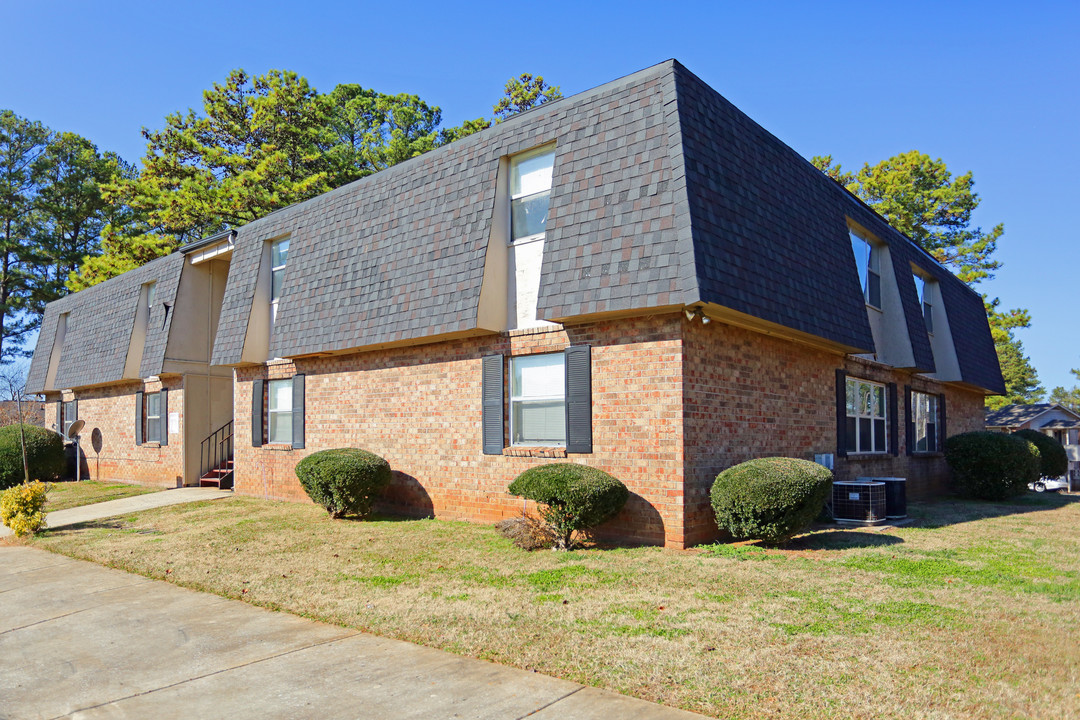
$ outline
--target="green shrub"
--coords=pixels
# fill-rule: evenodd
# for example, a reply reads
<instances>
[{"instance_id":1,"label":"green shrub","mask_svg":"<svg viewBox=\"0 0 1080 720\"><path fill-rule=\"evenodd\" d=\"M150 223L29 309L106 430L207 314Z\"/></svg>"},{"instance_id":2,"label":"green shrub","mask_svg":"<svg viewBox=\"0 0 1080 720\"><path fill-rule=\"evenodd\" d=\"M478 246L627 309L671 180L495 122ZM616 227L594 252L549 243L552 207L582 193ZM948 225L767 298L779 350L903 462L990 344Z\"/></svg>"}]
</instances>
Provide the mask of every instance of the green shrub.
<instances>
[{"instance_id":1,"label":"green shrub","mask_svg":"<svg viewBox=\"0 0 1080 720\"><path fill-rule=\"evenodd\" d=\"M1018 436L988 431L974 431L947 438L945 445L945 456L953 475L954 485L959 493L968 497L989 500L1002 500L1024 492L1028 484L1037 480L1040 475L1039 451L1033 443Z\"/></svg>"},{"instance_id":2,"label":"green shrub","mask_svg":"<svg viewBox=\"0 0 1080 720\"><path fill-rule=\"evenodd\" d=\"M12 530L17 537L33 534L44 526L46 514L44 510L49 485L38 481L13 486L0 494L0 521Z\"/></svg>"},{"instance_id":3,"label":"green shrub","mask_svg":"<svg viewBox=\"0 0 1080 720\"><path fill-rule=\"evenodd\" d=\"M574 532L596 526L614 517L624 507L630 492L619 480L598 469L574 463L554 463L530 468L516 477L507 489L511 494L533 500L543 505L539 513L555 533L556 547L565 550L571 547Z\"/></svg>"},{"instance_id":4,"label":"green shrub","mask_svg":"<svg viewBox=\"0 0 1080 720\"><path fill-rule=\"evenodd\" d=\"M27 459L31 480L49 481L59 479L65 471L67 466L63 440L59 434L39 426L24 424ZM12 487L24 482L24 473L19 424L0 428L0 490Z\"/></svg>"},{"instance_id":5,"label":"green shrub","mask_svg":"<svg viewBox=\"0 0 1080 720\"><path fill-rule=\"evenodd\" d=\"M295 468L295 472L302 486L313 501L326 509L333 519L340 518L346 515L367 516L370 512L374 501L390 484L392 474L388 461L374 454L357 448L343 448L316 452L302 459Z\"/></svg>"},{"instance_id":6,"label":"green shrub","mask_svg":"<svg viewBox=\"0 0 1080 720\"><path fill-rule=\"evenodd\" d=\"M1031 429L1022 429L1013 434L1034 444L1039 451L1040 459L1040 476L1046 478L1059 477L1067 474L1069 460L1063 445L1053 437Z\"/></svg>"},{"instance_id":7,"label":"green shrub","mask_svg":"<svg viewBox=\"0 0 1080 720\"><path fill-rule=\"evenodd\" d=\"M711 489L711 499L718 526L736 538L750 538L778 544L783 543L810 525L821 512L832 487L832 472L820 464L795 458L773 457L750 460L719 473Z\"/></svg>"}]
</instances>

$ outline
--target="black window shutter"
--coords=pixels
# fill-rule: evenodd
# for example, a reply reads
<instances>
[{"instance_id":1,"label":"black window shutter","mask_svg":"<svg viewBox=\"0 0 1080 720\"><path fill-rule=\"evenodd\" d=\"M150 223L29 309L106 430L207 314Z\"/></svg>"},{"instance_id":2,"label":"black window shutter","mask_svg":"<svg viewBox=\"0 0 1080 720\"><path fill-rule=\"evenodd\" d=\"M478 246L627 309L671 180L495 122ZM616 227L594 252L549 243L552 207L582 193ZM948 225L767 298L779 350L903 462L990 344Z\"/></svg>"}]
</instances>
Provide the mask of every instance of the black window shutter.
<instances>
[{"instance_id":1,"label":"black window shutter","mask_svg":"<svg viewBox=\"0 0 1080 720\"><path fill-rule=\"evenodd\" d=\"M899 456L898 439L898 428L899 430L897 387L896 383L887 383L887 390L888 416L889 452L894 456Z\"/></svg>"},{"instance_id":2,"label":"black window shutter","mask_svg":"<svg viewBox=\"0 0 1080 720\"><path fill-rule=\"evenodd\" d=\"M565 360L565 389L567 452L578 453L592 453L591 403L591 347L586 345L568 347L564 352Z\"/></svg>"},{"instance_id":3,"label":"black window shutter","mask_svg":"<svg viewBox=\"0 0 1080 720\"><path fill-rule=\"evenodd\" d=\"M74 399L72 402L72 412L73 416L71 419L72 422L78 420L78 400Z\"/></svg>"},{"instance_id":4,"label":"black window shutter","mask_svg":"<svg viewBox=\"0 0 1080 720\"><path fill-rule=\"evenodd\" d=\"M914 450L914 431L912 405L913 401L912 388L906 384L904 387L905 401L905 448L907 456L913 454Z\"/></svg>"},{"instance_id":5,"label":"black window shutter","mask_svg":"<svg viewBox=\"0 0 1080 720\"><path fill-rule=\"evenodd\" d=\"M57 433L62 435L64 434L63 427L63 401L62 396L57 400L56 417L56 429Z\"/></svg>"},{"instance_id":6,"label":"black window shutter","mask_svg":"<svg viewBox=\"0 0 1080 720\"><path fill-rule=\"evenodd\" d=\"M847 447L848 445L846 435L847 416L846 411L846 381L847 377L846 372L842 369L836 369L836 422L837 444L836 455L839 457L847 457Z\"/></svg>"},{"instance_id":7,"label":"black window shutter","mask_svg":"<svg viewBox=\"0 0 1080 720\"><path fill-rule=\"evenodd\" d=\"M305 445L305 374L294 375L292 389L292 447L298 449L303 449Z\"/></svg>"},{"instance_id":8,"label":"black window shutter","mask_svg":"<svg viewBox=\"0 0 1080 720\"><path fill-rule=\"evenodd\" d=\"M140 445L144 443L144 391L137 391L135 394L135 441L136 445Z\"/></svg>"},{"instance_id":9,"label":"black window shutter","mask_svg":"<svg viewBox=\"0 0 1080 720\"><path fill-rule=\"evenodd\" d=\"M160 401L159 410L160 416L158 425L159 429L159 437L158 441L161 446L168 446L168 390L162 389L160 392Z\"/></svg>"},{"instance_id":10,"label":"black window shutter","mask_svg":"<svg viewBox=\"0 0 1080 720\"><path fill-rule=\"evenodd\" d=\"M261 379L254 379L252 383L252 401L251 424L252 437L251 442L253 447L259 447L263 445L263 429L264 417L263 407L264 381Z\"/></svg>"},{"instance_id":11,"label":"black window shutter","mask_svg":"<svg viewBox=\"0 0 1080 720\"><path fill-rule=\"evenodd\" d=\"M482 434L483 454L501 455L504 447L504 364L502 355L490 355L482 357Z\"/></svg>"},{"instance_id":12,"label":"black window shutter","mask_svg":"<svg viewBox=\"0 0 1080 720\"><path fill-rule=\"evenodd\" d=\"M946 398L944 393L939 395L937 439L938 449L940 451L944 449L944 444L947 437L946 412Z\"/></svg>"}]
</instances>

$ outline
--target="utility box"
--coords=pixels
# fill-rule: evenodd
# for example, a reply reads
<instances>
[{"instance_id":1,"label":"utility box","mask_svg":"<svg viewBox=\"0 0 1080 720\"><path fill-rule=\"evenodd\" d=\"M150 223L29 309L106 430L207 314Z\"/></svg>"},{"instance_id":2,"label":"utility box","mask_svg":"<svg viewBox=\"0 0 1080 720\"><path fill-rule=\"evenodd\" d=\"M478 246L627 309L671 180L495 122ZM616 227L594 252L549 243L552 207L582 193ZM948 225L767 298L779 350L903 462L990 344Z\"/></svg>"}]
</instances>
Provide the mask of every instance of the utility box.
<instances>
[{"instance_id":1,"label":"utility box","mask_svg":"<svg viewBox=\"0 0 1080 720\"><path fill-rule=\"evenodd\" d=\"M833 485L832 500L833 518L839 522L857 523L867 525L876 525L886 522L886 512L885 482L834 481Z\"/></svg>"},{"instance_id":2,"label":"utility box","mask_svg":"<svg viewBox=\"0 0 1080 720\"><path fill-rule=\"evenodd\" d=\"M898 477L862 477L856 478L856 482L879 482L884 483L885 488L886 518L891 519L902 519L907 517L906 500L906 478Z\"/></svg>"}]
</instances>

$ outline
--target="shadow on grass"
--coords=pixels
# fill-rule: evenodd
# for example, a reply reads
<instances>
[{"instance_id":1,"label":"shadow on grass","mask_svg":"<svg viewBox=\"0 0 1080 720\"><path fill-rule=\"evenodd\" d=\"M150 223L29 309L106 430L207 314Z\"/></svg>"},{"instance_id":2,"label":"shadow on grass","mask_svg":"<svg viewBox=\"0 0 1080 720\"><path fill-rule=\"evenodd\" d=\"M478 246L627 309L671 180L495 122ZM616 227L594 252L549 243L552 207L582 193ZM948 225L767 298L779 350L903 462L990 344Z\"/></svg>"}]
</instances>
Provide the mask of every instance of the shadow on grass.
<instances>
[{"instance_id":1,"label":"shadow on grass","mask_svg":"<svg viewBox=\"0 0 1080 720\"><path fill-rule=\"evenodd\" d=\"M820 531L797 537L790 541L785 549L792 550L837 550L882 547L904 543L903 538L877 532L868 532L856 530L836 529Z\"/></svg>"},{"instance_id":2,"label":"shadow on grass","mask_svg":"<svg viewBox=\"0 0 1080 720\"><path fill-rule=\"evenodd\" d=\"M59 537L85 530L132 531L133 527L120 517L110 517L70 524L66 524L55 528L47 527L38 533L45 536ZM151 530L141 534L161 534L155 530Z\"/></svg>"},{"instance_id":3,"label":"shadow on grass","mask_svg":"<svg viewBox=\"0 0 1080 720\"><path fill-rule=\"evenodd\" d=\"M1016 497L1000 501L972 500L954 497L924 502L910 503L908 507L909 516L913 520L912 527L927 528L937 528L985 519L1059 509L1080 503L1080 495L1069 495L1057 493L1040 493L1028 492Z\"/></svg>"}]
</instances>

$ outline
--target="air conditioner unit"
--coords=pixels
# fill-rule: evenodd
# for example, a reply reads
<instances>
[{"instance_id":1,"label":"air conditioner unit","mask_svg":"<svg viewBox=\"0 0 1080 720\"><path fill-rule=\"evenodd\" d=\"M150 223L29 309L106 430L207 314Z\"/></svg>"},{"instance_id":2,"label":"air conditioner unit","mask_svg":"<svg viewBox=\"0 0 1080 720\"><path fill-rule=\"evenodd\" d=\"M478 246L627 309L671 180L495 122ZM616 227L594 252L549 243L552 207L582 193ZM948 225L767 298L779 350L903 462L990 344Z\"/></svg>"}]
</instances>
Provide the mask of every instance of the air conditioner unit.
<instances>
[{"instance_id":1,"label":"air conditioner unit","mask_svg":"<svg viewBox=\"0 0 1080 720\"><path fill-rule=\"evenodd\" d=\"M886 503L885 482L834 481L832 495L833 518L839 522L846 522L873 525L884 523L886 519Z\"/></svg>"},{"instance_id":2,"label":"air conditioner unit","mask_svg":"<svg viewBox=\"0 0 1080 720\"><path fill-rule=\"evenodd\" d=\"M896 520L907 518L906 482L906 478L900 477L857 477L856 481L861 483L880 482L885 483L886 510L885 514L888 520Z\"/></svg>"}]
</instances>

